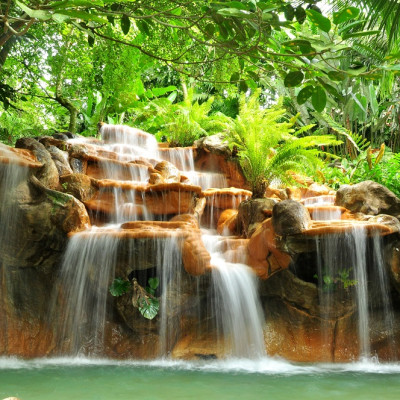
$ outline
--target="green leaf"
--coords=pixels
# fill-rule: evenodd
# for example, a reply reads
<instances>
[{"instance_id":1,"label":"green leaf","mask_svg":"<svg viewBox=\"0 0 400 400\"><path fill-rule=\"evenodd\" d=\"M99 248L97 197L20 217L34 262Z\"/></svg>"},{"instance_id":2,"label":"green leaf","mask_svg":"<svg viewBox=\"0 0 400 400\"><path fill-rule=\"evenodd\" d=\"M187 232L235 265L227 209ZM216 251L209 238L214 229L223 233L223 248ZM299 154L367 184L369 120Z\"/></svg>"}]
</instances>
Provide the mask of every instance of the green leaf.
<instances>
[{"instance_id":1,"label":"green leaf","mask_svg":"<svg viewBox=\"0 0 400 400\"><path fill-rule=\"evenodd\" d=\"M312 104L314 108L317 112L322 112L326 106L327 98L325 90L320 86L316 86L318 87L315 87L312 96Z\"/></svg>"},{"instance_id":2,"label":"green leaf","mask_svg":"<svg viewBox=\"0 0 400 400\"><path fill-rule=\"evenodd\" d=\"M94 45L95 40L93 36L89 35L88 36L88 45L91 47L95 46Z\"/></svg>"},{"instance_id":3,"label":"green leaf","mask_svg":"<svg viewBox=\"0 0 400 400\"><path fill-rule=\"evenodd\" d=\"M288 6L287 4L284 10L284 13L286 20L291 21L294 19L295 15L295 10L292 5L288 4Z\"/></svg>"},{"instance_id":4,"label":"green leaf","mask_svg":"<svg viewBox=\"0 0 400 400\"><path fill-rule=\"evenodd\" d=\"M294 71L287 74L284 80L284 85L287 87L294 87L300 85L304 78L304 74L300 71Z\"/></svg>"},{"instance_id":5,"label":"green leaf","mask_svg":"<svg viewBox=\"0 0 400 400\"><path fill-rule=\"evenodd\" d=\"M148 283L151 289L156 290L158 288L159 284L159 279L156 277L152 277L154 278L149 278Z\"/></svg>"},{"instance_id":6,"label":"green leaf","mask_svg":"<svg viewBox=\"0 0 400 400\"><path fill-rule=\"evenodd\" d=\"M55 14L52 14L52 19L58 23L62 23L69 19L71 17L57 13L53 13Z\"/></svg>"},{"instance_id":7,"label":"green leaf","mask_svg":"<svg viewBox=\"0 0 400 400\"><path fill-rule=\"evenodd\" d=\"M355 18L360 14L360 10L358 8L354 7L347 7L344 9L333 13L333 23L337 25L341 23L346 22Z\"/></svg>"},{"instance_id":8,"label":"green leaf","mask_svg":"<svg viewBox=\"0 0 400 400\"><path fill-rule=\"evenodd\" d=\"M306 10L306 13L310 21L320 29L325 32L329 32L331 28L331 23L329 19L325 17L317 11L312 9L308 10Z\"/></svg>"},{"instance_id":9,"label":"green leaf","mask_svg":"<svg viewBox=\"0 0 400 400\"><path fill-rule=\"evenodd\" d=\"M131 24L129 17L125 14L124 14L121 19L121 28L124 34L127 35L129 32Z\"/></svg>"},{"instance_id":10,"label":"green leaf","mask_svg":"<svg viewBox=\"0 0 400 400\"><path fill-rule=\"evenodd\" d=\"M128 292L131 286L131 283L127 280L120 278L115 278L110 287L109 290L112 296L120 296Z\"/></svg>"},{"instance_id":11,"label":"green leaf","mask_svg":"<svg viewBox=\"0 0 400 400\"><path fill-rule=\"evenodd\" d=\"M240 77L239 73L237 72L236 72L232 74L230 78L230 82L231 84L235 84L239 81Z\"/></svg>"},{"instance_id":12,"label":"green leaf","mask_svg":"<svg viewBox=\"0 0 400 400\"><path fill-rule=\"evenodd\" d=\"M156 299L151 298L147 298L147 299L142 298L139 300L139 304L138 308L140 312L145 318L150 320L154 318L157 314L159 310L159 301Z\"/></svg>"},{"instance_id":13,"label":"green leaf","mask_svg":"<svg viewBox=\"0 0 400 400\"><path fill-rule=\"evenodd\" d=\"M307 85L309 86L306 86L302 89L300 91L297 96L297 101L299 105L301 105L305 103L312 95L314 91L314 87L311 85Z\"/></svg>"},{"instance_id":14,"label":"green leaf","mask_svg":"<svg viewBox=\"0 0 400 400\"><path fill-rule=\"evenodd\" d=\"M215 31L215 25L210 23L206 25L204 29L208 36L212 37L214 35Z\"/></svg>"},{"instance_id":15,"label":"green leaf","mask_svg":"<svg viewBox=\"0 0 400 400\"><path fill-rule=\"evenodd\" d=\"M62 10L58 11L58 13L59 14L65 15L71 18L79 19L87 21L92 21L97 22L102 24L107 23L107 19L97 16L99 15L88 13L89 12L70 10Z\"/></svg>"},{"instance_id":16,"label":"green leaf","mask_svg":"<svg viewBox=\"0 0 400 400\"><path fill-rule=\"evenodd\" d=\"M139 30L143 33L147 35L150 35L151 33L149 28L149 24L145 21L143 20L139 20L135 22ZM129 32L129 29L128 30Z\"/></svg>"},{"instance_id":17,"label":"green leaf","mask_svg":"<svg viewBox=\"0 0 400 400\"><path fill-rule=\"evenodd\" d=\"M52 16L52 15L49 11L43 10L33 10L28 7L22 3L20 1L16 0L16 4L27 14L32 18L39 19L37 20L44 21L49 20Z\"/></svg>"},{"instance_id":18,"label":"green leaf","mask_svg":"<svg viewBox=\"0 0 400 400\"><path fill-rule=\"evenodd\" d=\"M66 1L62 1L56 2L51 4L52 9L56 10L59 9L77 7L83 7L104 6L104 2L101 0L64 0Z\"/></svg>"},{"instance_id":19,"label":"green leaf","mask_svg":"<svg viewBox=\"0 0 400 400\"><path fill-rule=\"evenodd\" d=\"M336 81L343 81L346 77L347 76L344 72L338 71L329 71L328 74L328 76L331 80Z\"/></svg>"},{"instance_id":20,"label":"green leaf","mask_svg":"<svg viewBox=\"0 0 400 400\"><path fill-rule=\"evenodd\" d=\"M381 66L382 69L390 71L400 71L400 64L394 64L396 65L391 65Z\"/></svg>"},{"instance_id":21,"label":"green leaf","mask_svg":"<svg viewBox=\"0 0 400 400\"><path fill-rule=\"evenodd\" d=\"M295 16L297 21L301 24L305 21L306 17L306 13L304 9L300 6L298 6L295 10Z\"/></svg>"},{"instance_id":22,"label":"green leaf","mask_svg":"<svg viewBox=\"0 0 400 400\"><path fill-rule=\"evenodd\" d=\"M161 96L167 93L177 90L178 89L174 86L167 86L169 87L152 88L151 90L152 94L156 97Z\"/></svg>"},{"instance_id":23,"label":"green leaf","mask_svg":"<svg viewBox=\"0 0 400 400\"><path fill-rule=\"evenodd\" d=\"M356 33L343 34L342 37L344 39L352 38L355 37L359 37L375 35L381 33L381 31L379 30L367 30L369 31L354 32Z\"/></svg>"},{"instance_id":24,"label":"green leaf","mask_svg":"<svg viewBox=\"0 0 400 400\"><path fill-rule=\"evenodd\" d=\"M248 90L248 86L245 80L241 79L239 82L239 87L240 91L245 92Z\"/></svg>"},{"instance_id":25,"label":"green leaf","mask_svg":"<svg viewBox=\"0 0 400 400\"><path fill-rule=\"evenodd\" d=\"M248 18L251 16L249 12L247 11L241 10L234 8L224 8L219 10L218 9L217 13L223 16L230 17Z\"/></svg>"}]
</instances>

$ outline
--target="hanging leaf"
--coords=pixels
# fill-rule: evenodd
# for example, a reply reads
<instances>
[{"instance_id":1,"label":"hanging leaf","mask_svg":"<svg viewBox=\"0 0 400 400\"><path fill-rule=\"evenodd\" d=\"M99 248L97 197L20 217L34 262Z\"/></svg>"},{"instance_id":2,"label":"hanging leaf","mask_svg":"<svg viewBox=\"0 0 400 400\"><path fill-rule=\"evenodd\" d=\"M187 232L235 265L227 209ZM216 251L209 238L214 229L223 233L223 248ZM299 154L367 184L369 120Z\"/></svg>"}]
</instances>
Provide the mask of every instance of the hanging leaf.
<instances>
[{"instance_id":1,"label":"hanging leaf","mask_svg":"<svg viewBox=\"0 0 400 400\"><path fill-rule=\"evenodd\" d=\"M151 320L156 316L159 310L159 303L158 299L150 298L144 299L146 298L141 298L138 304L138 308L140 312L143 316L145 318Z\"/></svg>"},{"instance_id":2,"label":"hanging leaf","mask_svg":"<svg viewBox=\"0 0 400 400\"><path fill-rule=\"evenodd\" d=\"M331 28L331 23L329 19L325 17L317 11L312 9L306 11L306 13L310 21L320 29L325 32L329 32Z\"/></svg>"},{"instance_id":3,"label":"hanging leaf","mask_svg":"<svg viewBox=\"0 0 400 400\"><path fill-rule=\"evenodd\" d=\"M300 90L300 91L297 96L297 101L299 105L301 105L305 103L312 95L314 91L314 87L311 85L309 85Z\"/></svg>"},{"instance_id":4,"label":"hanging leaf","mask_svg":"<svg viewBox=\"0 0 400 400\"><path fill-rule=\"evenodd\" d=\"M159 300L152 294L146 291L143 287L139 285L136 279L133 279L132 282L133 286L132 305L137 308L144 317L148 319L153 319L157 314L159 310Z\"/></svg>"},{"instance_id":5,"label":"hanging leaf","mask_svg":"<svg viewBox=\"0 0 400 400\"><path fill-rule=\"evenodd\" d=\"M306 17L306 13L304 9L300 6L298 6L295 10L295 14L296 20L297 20L299 24L301 24L305 21Z\"/></svg>"},{"instance_id":6,"label":"hanging leaf","mask_svg":"<svg viewBox=\"0 0 400 400\"><path fill-rule=\"evenodd\" d=\"M110 292L112 296L120 296L128 292L131 286L130 282L127 280L120 278L115 278L112 283L109 289Z\"/></svg>"},{"instance_id":7,"label":"hanging leaf","mask_svg":"<svg viewBox=\"0 0 400 400\"><path fill-rule=\"evenodd\" d=\"M146 35L150 35L150 31L149 26L147 22L143 20L139 20L135 22L137 23L136 24L141 33L144 33Z\"/></svg>"},{"instance_id":8,"label":"hanging leaf","mask_svg":"<svg viewBox=\"0 0 400 400\"><path fill-rule=\"evenodd\" d=\"M124 34L127 35L130 29L131 23L129 17L125 14L124 14L121 19L121 28Z\"/></svg>"},{"instance_id":9,"label":"hanging leaf","mask_svg":"<svg viewBox=\"0 0 400 400\"><path fill-rule=\"evenodd\" d=\"M325 90L320 86L316 86L318 87L315 87L312 96L312 104L314 108L317 112L322 112L326 106L327 98Z\"/></svg>"},{"instance_id":10,"label":"hanging leaf","mask_svg":"<svg viewBox=\"0 0 400 400\"><path fill-rule=\"evenodd\" d=\"M240 91L245 92L248 90L248 86L245 80L241 79L239 82L239 87Z\"/></svg>"},{"instance_id":11,"label":"hanging leaf","mask_svg":"<svg viewBox=\"0 0 400 400\"><path fill-rule=\"evenodd\" d=\"M287 4L284 10L284 13L286 20L291 21L294 19L295 15L295 10L292 5L288 4L288 6Z\"/></svg>"},{"instance_id":12,"label":"hanging leaf","mask_svg":"<svg viewBox=\"0 0 400 400\"><path fill-rule=\"evenodd\" d=\"M360 10L358 8L354 7L347 7L344 9L333 13L333 23L337 25L341 23L346 22L355 18L360 14Z\"/></svg>"},{"instance_id":13,"label":"hanging leaf","mask_svg":"<svg viewBox=\"0 0 400 400\"><path fill-rule=\"evenodd\" d=\"M240 77L239 73L237 72L236 72L232 74L230 78L230 82L231 84L235 84L239 81Z\"/></svg>"},{"instance_id":14,"label":"hanging leaf","mask_svg":"<svg viewBox=\"0 0 400 400\"><path fill-rule=\"evenodd\" d=\"M300 71L294 71L287 74L284 80L284 85L287 87L294 87L300 85L304 78L304 74Z\"/></svg>"},{"instance_id":15,"label":"hanging leaf","mask_svg":"<svg viewBox=\"0 0 400 400\"><path fill-rule=\"evenodd\" d=\"M95 46L94 45L95 40L93 36L89 35L88 36L88 45L91 47Z\"/></svg>"},{"instance_id":16,"label":"hanging leaf","mask_svg":"<svg viewBox=\"0 0 400 400\"><path fill-rule=\"evenodd\" d=\"M158 288L159 284L159 279L156 277L152 277L154 278L149 278L148 283L151 289L156 290Z\"/></svg>"}]
</instances>

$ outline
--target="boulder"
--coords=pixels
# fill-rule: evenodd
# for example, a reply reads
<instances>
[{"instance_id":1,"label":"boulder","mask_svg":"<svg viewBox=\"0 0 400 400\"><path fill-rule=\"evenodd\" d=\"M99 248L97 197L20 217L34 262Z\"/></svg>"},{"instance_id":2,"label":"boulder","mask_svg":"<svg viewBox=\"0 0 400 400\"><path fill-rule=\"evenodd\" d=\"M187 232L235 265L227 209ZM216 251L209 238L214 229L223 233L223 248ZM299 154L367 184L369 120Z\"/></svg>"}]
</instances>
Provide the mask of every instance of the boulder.
<instances>
[{"instance_id":1,"label":"boulder","mask_svg":"<svg viewBox=\"0 0 400 400\"><path fill-rule=\"evenodd\" d=\"M343 206L354 213L359 212L370 215L387 214L400 219L400 199L395 196L389 189L382 185L372 181L366 181L353 185L342 185L337 192L336 197L335 205Z\"/></svg>"},{"instance_id":2,"label":"boulder","mask_svg":"<svg viewBox=\"0 0 400 400\"><path fill-rule=\"evenodd\" d=\"M277 235L284 236L298 234L309 228L311 223L311 217L306 207L297 201L291 200L285 200L273 206L272 213L272 224Z\"/></svg>"},{"instance_id":3,"label":"boulder","mask_svg":"<svg viewBox=\"0 0 400 400\"><path fill-rule=\"evenodd\" d=\"M68 152L60 150L60 149L54 146L49 146L47 147L46 147L50 154L52 158L60 176L62 175L71 174L72 170L68 160Z\"/></svg>"},{"instance_id":4,"label":"boulder","mask_svg":"<svg viewBox=\"0 0 400 400\"><path fill-rule=\"evenodd\" d=\"M229 147L229 143L227 139L225 134L220 133L218 134L204 137L194 142L194 145L199 149L205 150L212 153L219 154L227 156L231 156L231 151Z\"/></svg>"},{"instance_id":5,"label":"boulder","mask_svg":"<svg viewBox=\"0 0 400 400\"><path fill-rule=\"evenodd\" d=\"M155 165L154 170L149 170L149 172L157 173L161 176L162 180L162 182L156 182L159 183L176 183L181 181L181 177L180 172L173 164L167 161L162 161Z\"/></svg>"},{"instance_id":6,"label":"boulder","mask_svg":"<svg viewBox=\"0 0 400 400\"><path fill-rule=\"evenodd\" d=\"M60 181L64 192L69 194L73 196L79 200L83 202L91 200L95 195L98 191L98 187L97 182L93 179L84 174L78 173L73 173L61 176Z\"/></svg>"},{"instance_id":7,"label":"boulder","mask_svg":"<svg viewBox=\"0 0 400 400\"><path fill-rule=\"evenodd\" d=\"M57 168L50 154L47 150L44 145L40 143L36 140L32 138L27 137L18 139L16 143L16 147L30 150L36 156L37 160L43 164L43 167L38 169L36 173L36 177L41 181L43 185L51 189L57 189L59 186L59 176Z\"/></svg>"},{"instance_id":8,"label":"boulder","mask_svg":"<svg viewBox=\"0 0 400 400\"><path fill-rule=\"evenodd\" d=\"M277 200L269 198L261 198L257 199L249 199L244 201L240 203L238 210L238 222L239 232L245 235L245 237L250 237L254 232L259 224L266 219L271 217L273 208L278 202Z\"/></svg>"},{"instance_id":9,"label":"boulder","mask_svg":"<svg viewBox=\"0 0 400 400\"><path fill-rule=\"evenodd\" d=\"M227 209L222 212L218 220L217 227L217 232L221 235L227 236L236 234L237 229L237 219L238 211L234 209Z\"/></svg>"},{"instance_id":10,"label":"boulder","mask_svg":"<svg viewBox=\"0 0 400 400\"><path fill-rule=\"evenodd\" d=\"M248 260L249 265L254 269L257 275L262 279L267 279L280 270L288 268L291 261L290 255L282 251L277 247L275 231L274 230L271 219L268 219L259 225L251 237L248 244L247 250L249 259Z\"/></svg>"}]
</instances>

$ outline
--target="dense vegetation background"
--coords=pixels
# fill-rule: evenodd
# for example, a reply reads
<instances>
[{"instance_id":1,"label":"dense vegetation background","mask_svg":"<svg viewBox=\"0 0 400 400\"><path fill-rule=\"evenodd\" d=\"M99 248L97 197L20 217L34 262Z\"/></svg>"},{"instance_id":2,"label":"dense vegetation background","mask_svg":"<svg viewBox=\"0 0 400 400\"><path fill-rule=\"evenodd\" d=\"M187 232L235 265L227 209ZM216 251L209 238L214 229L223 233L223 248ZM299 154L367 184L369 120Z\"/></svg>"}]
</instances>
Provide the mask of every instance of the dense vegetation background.
<instances>
[{"instance_id":1,"label":"dense vegetation background","mask_svg":"<svg viewBox=\"0 0 400 400\"><path fill-rule=\"evenodd\" d=\"M228 1L140 0L23 0L0 0L0 141L12 145L21 136L35 136L62 131L96 136L98 122L125 123L139 127L174 145L188 145L201 136L225 131L239 151L240 159L255 190L261 190L280 171L285 174L284 161L297 154L293 163L304 167L305 172L317 174L320 180L333 186L368 179L377 180L400 196L400 121L399 82L400 60L399 37L400 4L395 0L314 1L254 0ZM322 158L325 164L316 161Z\"/></svg>"}]
</instances>

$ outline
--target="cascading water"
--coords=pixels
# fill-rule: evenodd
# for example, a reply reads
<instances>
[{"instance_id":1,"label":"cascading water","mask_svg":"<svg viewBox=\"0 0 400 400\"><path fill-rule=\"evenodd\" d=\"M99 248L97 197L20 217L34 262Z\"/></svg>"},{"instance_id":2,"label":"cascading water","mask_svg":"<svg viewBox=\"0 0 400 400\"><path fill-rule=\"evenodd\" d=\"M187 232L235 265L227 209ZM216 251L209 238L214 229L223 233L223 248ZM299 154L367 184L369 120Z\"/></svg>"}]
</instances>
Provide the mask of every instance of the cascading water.
<instances>
[{"instance_id":1,"label":"cascading water","mask_svg":"<svg viewBox=\"0 0 400 400\"><path fill-rule=\"evenodd\" d=\"M212 274L212 278L215 295L214 306L216 315L222 326L222 330L218 329L229 343L227 351L230 356L240 358L259 358L265 355L265 349L263 331L263 317L260 303L259 302L256 278L253 271L246 264L227 262L224 258L220 248L221 243L221 239L214 234L207 233L203 235L203 241L211 256Z\"/></svg>"},{"instance_id":2,"label":"cascading water","mask_svg":"<svg viewBox=\"0 0 400 400\"><path fill-rule=\"evenodd\" d=\"M321 236L316 239L317 246L318 282L323 321L327 321L332 318L341 318L354 312L357 319L359 350L359 359L366 360L372 357L371 350L371 299L378 296L379 307L383 306L385 331L393 331L393 319L388 288L388 279L383 261L381 237L376 233L369 237L365 226L361 224L354 224L344 233ZM323 323L322 329L323 335L326 328Z\"/></svg>"},{"instance_id":3,"label":"cascading water","mask_svg":"<svg viewBox=\"0 0 400 400\"><path fill-rule=\"evenodd\" d=\"M65 304L65 312L60 315L63 321L62 330L59 334L60 348L66 349L73 354L82 353L97 354L102 345L107 311L107 292L116 269L120 262L118 255L121 246L128 246L128 259L125 263L133 266L138 263L134 240L122 245L121 224L128 221L143 220L153 221L155 216L148 212L144 197L140 205L136 204L136 196L141 195L133 188L137 181L144 183L146 176L130 176L121 172L121 164L103 160L101 166L105 178L123 178L124 184L107 180L102 182L101 191L102 195L113 199L111 219L108 226L98 227L73 235L66 251L60 277L61 287L66 288L56 300L61 304ZM248 267L242 264L227 263L215 248L211 246L212 262L215 267L212 274L215 290L217 319L222 322L222 332L231 338L231 348L226 352L232 356L253 358L264 355L261 309L258 299L255 276ZM161 239L151 238L152 247L147 249L151 254L152 264L160 280L159 355L166 355L176 343L182 311L182 291L187 282L182 282L182 262L178 238L174 237ZM203 186L226 186L226 181L222 174L194 172L193 149L163 149L159 153L154 145L153 137L141 131L124 127L103 125L101 132L107 150L118 151L119 159L133 161L144 155L152 159L162 158L177 163L182 172L196 183L202 182ZM217 236L213 235L207 242L218 241ZM197 280L190 290L200 287ZM191 300L197 297L191 293Z\"/></svg>"},{"instance_id":4,"label":"cascading water","mask_svg":"<svg viewBox=\"0 0 400 400\"><path fill-rule=\"evenodd\" d=\"M62 329L58 334L59 348L64 352L75 354L84 353L88 351L93 354L99 353L103 344L106 315L108 288L113 277L117 259L118 237L113 235L113 229L92 228L91 230L75 234L70 240L65 254L60 276L60 285L64 289L57 300L66 306L60 308L65 310L58 325Z\"/></svg>"}]
</instances>

